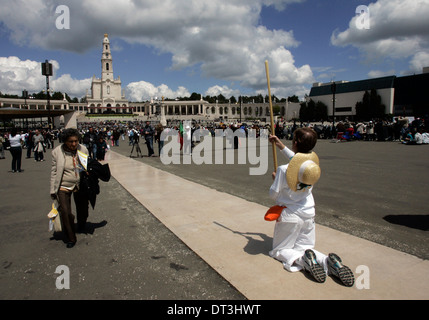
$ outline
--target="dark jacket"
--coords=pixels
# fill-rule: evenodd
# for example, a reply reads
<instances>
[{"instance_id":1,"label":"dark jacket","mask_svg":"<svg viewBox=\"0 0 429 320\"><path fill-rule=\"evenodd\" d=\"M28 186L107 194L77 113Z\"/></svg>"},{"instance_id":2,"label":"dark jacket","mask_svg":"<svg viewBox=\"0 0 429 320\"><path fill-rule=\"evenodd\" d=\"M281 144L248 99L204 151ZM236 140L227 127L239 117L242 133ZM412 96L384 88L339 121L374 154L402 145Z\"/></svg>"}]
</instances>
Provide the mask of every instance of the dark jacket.
<instances>
[{"instance_id":1,"label":"dark jacket","mask_svg":"<svg viewBox=\"0 0 429 320\"><path fill-rule=\"evenodd\" d=\"M87 167L87 172L83 171L81 172L80 183L80 191L86 195L93 209L94 209L96 201L96 197L100 192L99 179L107 183L110 179L110 169L108 164L102 164L94 159L89 159Z\"/></svg>"}]
</instances>

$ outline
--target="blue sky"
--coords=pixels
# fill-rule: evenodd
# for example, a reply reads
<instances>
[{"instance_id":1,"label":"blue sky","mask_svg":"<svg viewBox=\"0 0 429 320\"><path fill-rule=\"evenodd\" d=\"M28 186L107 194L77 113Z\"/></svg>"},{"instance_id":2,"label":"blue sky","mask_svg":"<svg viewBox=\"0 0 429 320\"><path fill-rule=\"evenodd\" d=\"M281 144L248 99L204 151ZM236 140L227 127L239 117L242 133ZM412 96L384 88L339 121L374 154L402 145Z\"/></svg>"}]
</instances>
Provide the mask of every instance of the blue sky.
<instances>
[{"instance_id":1,"label":"blue sky","mask_svg":"<svg viewBox=\"0 0 429 320\"><path fill-rule=\"evenodd\" d=\"M264 61L269 60L272 93L282 98L295 94L302 98L310 89L313 82L328 82L332 80L357 80L394 74L398 76L421 72L422 66L429 66L429 0L247 0L143 0L125 1L103 0L93 1L21 0L12 2L0 0L1 8L0 17L0 92L5 93L20 93L24 88L32 92L44 90L45 80L40 74L40 63L47 59L54 62L55 74L51 82L54 90L66 92L71 96L82 97L90 87L90 77L101 75L101 45L104 33L108 33L111 44L115 77L120 76L127 98L132 101L146 100L156 96L176 97L197 93L215 95L222 93L225 97L267 93ZM356 29L356 9L358 5L368 5L371 25L369 30ZM70 11L70 29L57 30L54 25L60 14L54 10L65 3Z\"/></svg>"}]
</instances>

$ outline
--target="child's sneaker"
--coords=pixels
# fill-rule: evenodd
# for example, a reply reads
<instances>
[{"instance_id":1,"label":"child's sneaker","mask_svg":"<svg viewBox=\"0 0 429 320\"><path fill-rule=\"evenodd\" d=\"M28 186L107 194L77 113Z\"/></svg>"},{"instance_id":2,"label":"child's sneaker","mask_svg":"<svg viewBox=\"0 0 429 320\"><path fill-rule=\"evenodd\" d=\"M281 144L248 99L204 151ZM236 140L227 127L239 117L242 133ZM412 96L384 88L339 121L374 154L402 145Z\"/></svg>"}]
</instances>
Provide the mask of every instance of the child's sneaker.
<instances>
[{"instance_id":1,"label":"child's sneaker","mask_svg":"<svg viewBox=\"0 0 429 320\"><path fill-rule=\"evenodd\" d=\"M323 268L316 260L316 256L314 252L310 249L309 249L307 250L306 250L302 258L304 265L305 270L306 270L313 276L316 281L321 283L325 282L326 278L326 274Z\"/></svg>"},{"instance_id":2,"label":"child's sneaker","mask_svg":"<svg viewBox=\"0 0 429 320\"><path fill-rule=\"evenodd\" d=\"M340 279L340 280L345 286L349 287L353 286L354 282L354 277L353 273L350 268L342 264L342 262L341 258L337 255L333 253L329 253L327 261L328 263L328 269L330 273Z\"/></svg>"}]
</instances>

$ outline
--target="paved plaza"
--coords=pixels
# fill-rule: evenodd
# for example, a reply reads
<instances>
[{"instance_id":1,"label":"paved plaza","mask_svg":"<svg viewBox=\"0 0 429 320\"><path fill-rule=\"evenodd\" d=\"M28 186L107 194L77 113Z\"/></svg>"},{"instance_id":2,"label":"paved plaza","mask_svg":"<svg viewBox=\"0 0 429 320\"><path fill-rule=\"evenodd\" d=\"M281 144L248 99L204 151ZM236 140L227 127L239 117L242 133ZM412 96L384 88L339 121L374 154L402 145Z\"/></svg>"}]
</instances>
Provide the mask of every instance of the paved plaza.
<instances>
[{"instance_id":1,"label":"paved plaza","mask_svg":"<svg viewBox=\"0 0 429 320\"><path fill-rule=\"evenodd\" d=\"M263 176L249 176L249 165L163 165L158 157L130 157L131 145L120 139L120 147L113 147L106 157L114 177L107 183L101 183L101 191L94 211L90 210L89 229L86 234L78 234L78 244L72 249L66 249L62 240L54 239L48 230L50 150L45 155L46 161L37 163L23 156L23 173L10 173L10 154L0 164L1 192L0 252L2 265L0 271L0 299L221 299L426 299L429 280L428 250L426 245L428 238L428 146L407 146L394 142L359 142L337 143L320 139L315 150L321 159L322 177L315 189L317 234L316 246L321 252L337 252L354 271L367 267L369 274L368 288L360 278L354 288L345 288L330 278L323 284L315 283L303 273L292 274L282 269L282 264L267 256L271 243L274 224L263 220L263 214L272 203L268 196L268 189L271 183L272 159L269 151L269 170ZM71 290L58 290L55 286L55 268L60 265L69 266L71 275ZM141 142L142 155L147 155L146 146ZM284 160L278 155L279 165Z\"/></svg>"},{"instance_id":2,"label":"paved plaza","mask_svg":"<svg viewBox=\"0 0 429 320\"><path fill-rule=\"evenodd\" d=\"M46 162L36 162L32 159L22 159L23 173L12 173L10 168L11 158L10 153L6 153L6 160L0 160L0 198L0 299L81 299L110 300L137 299L152 300L156 299L181 300L213 299L220 300L240 300L246 298L235 289L164 226L112 177L108 183L100 182L101 191L97 199L95 210L90 207L87 234L77 234L78 241L74 249L67 249L63 241L53 237L53 232L49 232L47 214L50 210L49 182L51 161L50 149L45 155ZM61 275L54 272L59 265L69 266L70 272L70 290L57 290L56 279Z\"/></svg>"},{"instance_id":3,"label":"paved plaza","mask_svg":"<svg viewBox=\"0 0 429 320\"><path fill-rule=\"evenodd\" d=\"M423 259L429 259L429 247L425 244L429 239L429 200L427 192L429 188L429 145L409 146L394 142L359 141L334 143L329 140L318 139L315 150L321 161L322 176L313 192L316 204L316 223L411 254ZM135 152L131 153L131 148L126 141L122 141L119 147L112 147L114 151L142 162L205 186L254 202L267 206L273 206L272 200L268 196L268 191L272 181L271 175L273 166L271 146L268 151L268 169L265 175L249 176L249 168L257 165L197 165L193 163L186 165L164 165L158 157L148 158L146 144L139 142L143 158L137 157ZM278 166L288 162L277 152ZM286 146L291 147L291 141L283 140ZM215 204L221 208L222 203ZM157 155L157 144L154 148Z\"/></svg>"}]
</instances>

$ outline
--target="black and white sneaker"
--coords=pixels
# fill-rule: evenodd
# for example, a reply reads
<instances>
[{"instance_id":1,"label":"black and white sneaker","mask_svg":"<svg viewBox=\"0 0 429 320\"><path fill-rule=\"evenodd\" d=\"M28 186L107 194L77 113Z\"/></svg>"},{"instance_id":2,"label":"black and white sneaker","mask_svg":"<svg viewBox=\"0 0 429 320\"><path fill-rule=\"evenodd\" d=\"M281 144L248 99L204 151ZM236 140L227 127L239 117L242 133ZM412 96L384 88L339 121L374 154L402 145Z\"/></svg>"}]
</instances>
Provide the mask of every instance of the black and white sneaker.
<instances>
[{"instance_id":1,"label":"black and white sneaker","mask_svg":"<svg viewBox=\"0 0 429 320\"><path fill-rule=\"evenodd\" d=\"M354 277L353 273L350 268L342 264L342 262L341 258L337 255L333 253L329 253L327 261L328 263L328 267L329 273L335 276L340 279L340 280L345 286L349 287L353 286L354 282Z\"/></svg>"},{"instance_id":2,"label":"black and white sneaker","mask_svg":"<svg viewBox=\"0 0 429 320\"><path fill-rule=\"evenodd\" d=\"M304 263L304 269L310 273L317 282L321 283L325 282L326 278L326 274L323 268L316 260L316 256L313 250L309 249L307 250L306 250L302 258L302 259Z\"/></svg>"}]
</instances>

